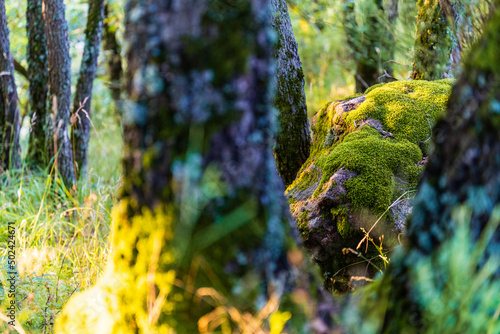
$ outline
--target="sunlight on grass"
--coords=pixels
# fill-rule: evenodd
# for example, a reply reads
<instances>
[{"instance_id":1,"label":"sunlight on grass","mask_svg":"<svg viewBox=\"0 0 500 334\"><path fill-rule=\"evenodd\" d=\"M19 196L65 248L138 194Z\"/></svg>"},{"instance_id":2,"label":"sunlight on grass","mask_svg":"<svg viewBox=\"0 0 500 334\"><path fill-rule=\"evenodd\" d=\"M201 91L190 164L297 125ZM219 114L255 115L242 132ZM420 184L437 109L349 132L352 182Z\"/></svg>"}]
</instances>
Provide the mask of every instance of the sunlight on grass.
<instances>
[{"instance_id":1,"label":"sunlight on grass","mask_svg":"<svg viewBox=\"0 0 500 334\"><path fill-rule=\"evenodd\" d=\"M73 293L89 287L94 283L103 270L109 250L108 242L110 231L110 211L116 200L114 196L119 184L108 185L96 176L98 182L91 183L86 180L80 183L76 197L66 197L61 187L45 176L33 174L6 174L1 181L2 187L0 194L0 223L1 247L0 256L5 267L8 250L6 246L7 226L8 222L14 222L16 227L16 256L19 279L16 291L19 309L17 318L28 333L51 333L54 320L64 304ZM0 294L3 305L8 300L2 288ZM7 277L0 277L4 282Z\"/></svg>"}]
</instances>

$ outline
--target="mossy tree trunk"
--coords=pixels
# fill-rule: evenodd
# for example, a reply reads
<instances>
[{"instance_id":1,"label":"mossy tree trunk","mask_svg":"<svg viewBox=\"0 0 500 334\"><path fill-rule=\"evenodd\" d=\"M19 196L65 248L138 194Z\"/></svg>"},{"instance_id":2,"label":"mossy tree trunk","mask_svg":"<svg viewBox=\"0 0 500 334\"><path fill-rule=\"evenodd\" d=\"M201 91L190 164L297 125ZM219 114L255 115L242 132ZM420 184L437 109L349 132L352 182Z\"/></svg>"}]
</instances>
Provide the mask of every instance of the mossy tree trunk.
<instances>
[{"instance_id":1,"label":"mossy tree trunk","mask_svg":"<svg viewBox=\"0 0 500 334\"><path fill-rule=\"evenodd\" d=\"M76 167L76 177L78 178L86 174L87 166L87 153L90 134L91 122L91 103L93 82L95 77L103 27L104 11L105 0L90 0L89 4L87 22L85 32L85 45L80 68L80 72L77 84L73 105L72 140L73 145L74 159Z\"/></svg>"},{"instance_id":2,"label":"mossy tree trunk","mask_svg":"<svg viewBox=\"0 0 500 334\"><path fill-rule=\"evenodd\" d=\"M285 0L272 0L271 3L273 7L272 26L277 33L278 41L274 53L277 64L277 69L276 91L273 105L278 109L279 131L274 149L279 174L287 185L291 184L295 178L298 171L309 156L310 144L310 138L304 87L304 77L299 54Z\"/></svg>"},{"instance_id":3,"label":"mossy tree trunk","mask_svg":"<svg viewBox=\"0 0 500 334\"><path fill-rule=\"evenodd\" d=\"M345 0L342 8L343 22L342 22L346 35L348 44L353 55L356 64L355 77L355 91L359 93L363 92L369 87L380 82L379 78L384 76L386 71L390 75L392 71L389 61L393 54L394 43L393 42L393 35L387 23L394 19L394 7L391 1L391 7L387 14L381 0L369 0L357 2L353 0ZM361 7L356 10L355 6Z\"/></svg>"},{"instance_id":4,"label":"mossy tree trunk","mask_svg":"<svg viewBox=\"0 0 500 334\"><path fill-rule=\"evenodd\" d=\"M65 17L65 6L62 0L43 0L45 12L45 33L47 38L49 73L49 100L50 104L49 113L47 120L46 143L48 159L52 159L56 169L61 176L66 186L71 187L75 180L75 172L72 148L68 135L68 126L70 121L71 99L71 60L69 52L69 45L68 26Z\"/></svg>"},{"instance_id":5,"label":"mossy tree trunk","mask_svg":"<svg viewBox=\"0 0 500 334\"><path fill-rule=\"evenodd\" d=\"M294 311L293 323L300 329L305 325L305 315L291 298L292 287L298 280L287 259L291 231L283 189L272 153L271 125L273 121L271 79L274 75L272 63L272 42L269 23L270 7L267 0L245 0L232 3L210 0L194 0L170 1L128 1L126 13L127 67L127 100L124 118L125 148L123 164L123 183L120 203L114 210L113 252L104 275L91 290L75 296L68 302L56 324L56 333L165 333L172 329L179 333L192 333L212 327L239 330L245 325L250 332L257 332L261 322L256 314L267 302L270 306L261 312L266 317L278 307L279 296L287 304L280 309ZM236 315L249 311L256 321L245 324ZM288 313L274 313L287 319Z\"/></svg>"},{"instance_id":6,"label":"mossy tree trunk","mask_svg":"<svg viewBox=\"0 0 500 334\"><path fill-rule=\"evenodd\" d=\"M418 80L434 80L442 78L442 73L447 71L447 65L450 57L451 47L451 41L448 30L448 25L444 10L442 8L439 0L419 0L417 3L418 11L416 32L415 37L413 71L411 75L411 79Z\"/></svg>"},{"instance_id":7,"label":"mossy tree trunk","mask_svg":"<svg viewBox=\"0 0 500 334\"><path fill-rule=\"evenodd\" d=\"M7 19L5 5L5 1L0 1L0 141L0 172L7 169L20 167L20 152L19 141L20 119L17 93L14 78L14 68L10 50L9 34L7 24Z\"/></svg>"},{"instance_id":8,"label":"mossy tree trunk","mask_svg":"<svg viewBox=\"0 0 500 334\"><path fill-rule=\"evenodd\" d=\"M405 247L392 262L382 280L377 283L376 294L368 300L360 317L364 321L371 319L371 326L378 322L378 333L458 333L464 330L477 333L496 333L500 331L498 316L500 281L500 268L498 260L500 240L500 72L497 61L500 57L500 12L498 9L485 29L484 35L465 61L463 72L453 89L450 97L447 117L436 125L434 137L436 148L430 159L419 188L411 221L409 222Z\"/></svg>"},{"instance_id":9,"label":"mossy tree trunk","mask_svg":"<svg viewBox=\"0 0 500 334\"><path fill-rule=\"evenodd\" d=\"M29 88L29 101L31 109L31 125L27 161L29 165L44 168L47 164L47 155L45 137L47 117L47 104L49 75L48 66L48 55L42 8L42 0L28 0L26 13L27 23L27 31L28 43L27 52Z\"/></svg>"},{"instance_id":10,"label":"mossy tree trunk","mask_svg":"<svg viewBox=\"0 0 500 334\"><path fill-rule=\"evenodd\" d=\"M109 76L109 86L115 105L115 110L117 115L121 115L121 104L122 82L123 72L121 54L121 48L116 36L117 30L117 24L112 21L112 16L110 10L110 5L106 3L104 11L105 15L103 33L103 48L106 58L106 63Z\"/></svg>"}]
</instances>

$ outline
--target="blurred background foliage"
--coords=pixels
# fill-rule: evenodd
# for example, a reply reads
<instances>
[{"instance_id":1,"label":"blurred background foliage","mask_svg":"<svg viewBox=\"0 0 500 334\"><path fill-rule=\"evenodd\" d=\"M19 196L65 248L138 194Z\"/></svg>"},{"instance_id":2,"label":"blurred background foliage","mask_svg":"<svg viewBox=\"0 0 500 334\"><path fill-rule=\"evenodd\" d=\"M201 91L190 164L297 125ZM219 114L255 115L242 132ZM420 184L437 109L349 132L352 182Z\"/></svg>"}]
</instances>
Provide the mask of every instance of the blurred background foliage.
<instances>
[{"instance_id":1,"label":"blurred background foliage","mask_svg":"<svg viewBox=\"0 0 500 334\"><path fill-rule=\"evenodd\" d=\"M356 0L354 8L354 21L346 22L344 15L344 8L352 1L340 0L329 1L323 0L289 0L290 14L303 66L306 84L305 90L308 107L308 112L310 116L326 102L355 94L355 84L356 58L361 57L360 52L366 52L359 43L354 48L349 45L347 31L354 32L358 35L351 39L356 43L362 35L372 31L371 21L367 18L368 8L373 6L375 2L371 0ZM393 36L393 56L390 62L382 64L384 68L393 70L392 75L399 80L406 79L411 71L412 51L415 33L416 18L417 12L416 2L402 0L397 3L398 15L391 23L386 13L381 12L377 22L383 31L374 31L378 35L389 34ZM394 8L394 4L384 0L384 8Z\"/></svg>"}]
</instances>

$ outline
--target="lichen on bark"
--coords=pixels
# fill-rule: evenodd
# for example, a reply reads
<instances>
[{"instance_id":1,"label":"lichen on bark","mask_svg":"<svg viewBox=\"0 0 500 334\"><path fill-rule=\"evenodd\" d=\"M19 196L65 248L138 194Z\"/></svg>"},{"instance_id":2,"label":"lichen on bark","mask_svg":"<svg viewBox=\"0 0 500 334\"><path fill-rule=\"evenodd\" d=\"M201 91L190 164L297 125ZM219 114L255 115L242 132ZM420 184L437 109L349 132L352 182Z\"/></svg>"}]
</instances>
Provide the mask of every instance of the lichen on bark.
<instances>
[{"instance_id":1,"label":"lichen on bark","mask_svg":"<svg viewBox=\"0 0 500 334\"><path fill-rule=\"evenodd\" d=\"M304 87L304 77L301 63L286 3L284 0L272 0L273 13L271 23L277 34L277 43L274 51L277 67L276 89L274 103L278 111L279 128L274 149L278 170L286 186L292 183L298 171L309 156L310 144L310 138Z\"/></svg>"},{"instance_id":2,"label":"lichen on bark","mask_svg":"<svg viewBox=\"0 0 500 334\"><path fill-rule=\"evenodd\" d=\"M53 163L55 168L62 178L63 182L67 187L71 187L75 182L75 170L71 143L68 134L68 126L70 122L71 94L71 60L69 52L69 46L68 25L65 18L65 6L62 0L43 0L45 11L45 34L47 38L49 73L49 113L47 118L46 137L46 143L48 158Z\"/></svg>"},{"instance_id":3,"label":"lichen on bark","mask_svg":"<svg viewBox=\"0 0 500 334\"><path fill-rule=\"evenodd\" d=\"M277 309L279 297L284 302L278 312L294 312L296 329L304 328L305 312L290 295L298 281L286 258L291 234L283 190L271 150L271 126L273 119L271 79L274 74L272 63L272 35L269 24L270 8L266 0L247 0L230 3L214 0L186 0L170 2L153 1L129 1L126 9L127 71L127 99L124 112L125 145L121 202L114 211L113 251L103 276L92 289L74 296L65 307L56 324L56 333L146 333L174 331L181 333L193 333L204 327L215 329L220 325L209 316L226 308L255 315L270 300ZM227 313L222 324L237 331L239 323Z\"/></svg>"},{"instance_id":4,"label":"lichen on bark","mask_svg":"<svg viewBox=\"0 0 500 334\"><path fill-rule=\"evenodd\" d=\"M417 3L418 10L414 49L413 71L410 77L416 80L436 80L442 78L444 72L447 72L447 65L449 61L452 44L449 34L448 23L443 9L439 0L419 0Z\"/></svg>"},{"instance_id":5,"label":"lichen on bark","mask_svg":"<svg viewBox=\"0 0 500 334\"><path fill-rule=\"evenodd\" d=\"M72 139L74 158L76 168L75 172L77 178L85 175L87 168L87 154L91 125L91 109L92 89L96 71L103 27L104 11L105 0L90 0L85 31L85 45L80 67L80 71L73 103L72 118Z\"/></svg>"},{"instance_id":6,"label":"lichen on bark","mask_svg":"<svg viewBox=\"0 0 500 334\"><path fill-rule=\"evenodd\" d=\"M20 121L17 92L14 77L14 68L10 51L9 32L8 32L6 11L5 6L5 1L0 2L0 71L2 74L0 77L0 172L10 168L19 168L21 160L19 142Z\"/></svg>"},{"instance_id":7,"label":"lichen on bark","mask_svg":"<svg viewBox=\"0 0 500 334\"><path fill-rule=\"evenodd\" d=\"M45 134L47 125L47 106L49 74L47 43L45 33L42 6L42 0L28 0L26 13L28 42L27 53L29 85L29 98L31 125L28 152L26 158L29 165L33 167L45 168L48 163L45 138Z\"/></svg>"}]
</instances>

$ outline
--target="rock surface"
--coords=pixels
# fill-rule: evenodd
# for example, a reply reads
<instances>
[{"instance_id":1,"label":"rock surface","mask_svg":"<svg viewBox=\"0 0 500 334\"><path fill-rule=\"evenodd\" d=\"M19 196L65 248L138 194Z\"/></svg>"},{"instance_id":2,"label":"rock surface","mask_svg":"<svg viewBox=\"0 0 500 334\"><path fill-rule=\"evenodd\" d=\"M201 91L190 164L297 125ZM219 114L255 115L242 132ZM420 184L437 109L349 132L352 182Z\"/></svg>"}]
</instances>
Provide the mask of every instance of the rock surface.
<instances>
[{"instance_id":1,"label":"rock surface","mask_svg":"<svg viewBox=\"0 0 500 334\"><path fill-rule=\"evenodd\" d=\"M451 90L452 80L426 81L415 80L395 82L377 86L367 90L364 95L348 100L329 103L317 112L312 123L313 136L311 154L294 181L286 190L292 214L296 220L305 245L321 268L327 288L342 291L350 290L351 277L373 277L384 263L379 254L380 246L384 252L398 243L398 236L404 229L405 222L412 209L411 198L425 164L427 155L431 145L429 141L433 124L445 113L447 100ZM360 249L356 248L365 235L365 231L370 231L369 235L372 239L363 243Z\"/></svg>"}]
</instances>

